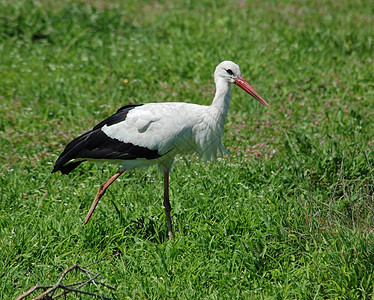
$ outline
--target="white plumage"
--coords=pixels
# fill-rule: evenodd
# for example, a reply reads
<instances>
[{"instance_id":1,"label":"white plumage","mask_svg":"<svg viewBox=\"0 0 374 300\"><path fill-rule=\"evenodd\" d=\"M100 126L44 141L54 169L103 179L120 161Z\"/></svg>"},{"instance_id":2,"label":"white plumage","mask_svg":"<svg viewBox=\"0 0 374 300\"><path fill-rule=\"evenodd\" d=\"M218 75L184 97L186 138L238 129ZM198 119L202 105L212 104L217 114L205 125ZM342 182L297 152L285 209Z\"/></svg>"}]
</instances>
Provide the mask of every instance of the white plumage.
<instances>
[{"instance_id":1,"label":"white plumage","mask_svg":"<svg viewBox=\"0 0 374 300\"><path fill-rule=\"evenodd\" d=\"M269 106L245 80L241 74L239 66L230 61L224 61L217 66L214 75L216 87L216 93L211 105L207 106L179 102L159 103L151 103L140 105L130 105L120 108L117 113L106 119L97 125L90 131L70 142L57 161L52 172L60 171L67 174L85 160L107 160L111 162L118 162L122 165L120 170L100 188L93 204L86 218L85 223L89 220L99 200L105 192L108 186L126 170L157 165L159 170L164 173L164 202L168 223L169 236L172 240L173 235L170 214L169 191L169 174L176 154L196 153L207 161L212 159L216 160L218 151L222 154L226 151L222 144L221 139L229 108L231 83L236 84L264 105Z\"/></svg>"},{"instance_id":2,"label":"white plumage","mask_svg":"<svg viewBox=\"0 0 374 300\"><path fill-rule=\"evenodd\" d=\"M162 157L158 159L163 161L166 154L171 159L177 154L184 154L196 152L206 160L210 160L212 156L216 159L217 148L219 147L220 151L224 151L223 147L220 141L222 134L223 126L218 126L217 117L211 110L209 106L200 106L195 104L181 103L149 103L129 111L127 118L123 121L110 126L103 126L102 131L109 137L125 143L131 143L135 145L145 147L152 150L157 150ZM130 170L129 161L123 161L123 169Z\"/></svg>"}]
</instances>

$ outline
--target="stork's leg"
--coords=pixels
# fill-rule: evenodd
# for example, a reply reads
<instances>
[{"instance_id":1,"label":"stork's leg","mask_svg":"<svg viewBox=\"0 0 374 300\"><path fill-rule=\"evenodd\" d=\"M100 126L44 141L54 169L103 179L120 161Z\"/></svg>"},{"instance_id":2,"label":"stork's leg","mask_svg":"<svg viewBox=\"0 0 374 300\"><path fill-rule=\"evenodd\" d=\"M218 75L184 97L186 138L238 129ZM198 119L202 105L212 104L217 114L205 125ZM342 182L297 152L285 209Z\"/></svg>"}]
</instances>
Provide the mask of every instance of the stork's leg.
<instances>
[{"instance_id":1,"label":"stork's leg","mask_svg":"<svg viewBox=\"0 0 374 300\"><path fill-rule=\"evenodd\" d=\"M120 170L122 171L119 171L106 182L99 187L96 197L92 204L90 209L85 219L84 224L85 226L91 217L98 203L101 198L105 193L107 188L123 173L124 173L124 170Z\"/></svg>"},{"instance_id":2,"label":"stork's leg","mask_svg":"<svg viewBox=\"0 0 374 300\"><path fill-rule=\"evenodd\" d=\"M171 213L171 207L169 199L169 172L165 171L164 174L164 205L167 222L168 233L169 235L170 240L173 240L173 234L171 216L170 211Z\"/></svg>"}]
</instances>

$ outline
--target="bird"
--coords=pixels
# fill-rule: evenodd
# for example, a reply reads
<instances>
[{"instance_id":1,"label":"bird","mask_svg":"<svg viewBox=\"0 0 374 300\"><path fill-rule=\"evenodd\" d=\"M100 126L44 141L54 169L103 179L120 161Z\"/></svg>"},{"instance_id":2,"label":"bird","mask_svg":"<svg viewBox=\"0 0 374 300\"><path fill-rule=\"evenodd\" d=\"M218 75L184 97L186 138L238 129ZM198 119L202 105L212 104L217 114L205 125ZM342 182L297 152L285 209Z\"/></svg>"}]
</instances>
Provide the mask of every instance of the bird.
<instances>
[{"instance_id":1,"label":"bird","mask_svg":"<svg viewBox=\"0 0 374 300\"><path fill-rule=\"evenodd\" d=\"M97 194L85 219L84 224L89 221L99 201L111 184L123 173L138 168L147 168L155 164L164 178L164 200L163 204L166 216L169 239L173 240L173 228L171 218L171 208L169 196L169 177L176 155L186 155L195 153L206 162L212 160L216 160L218 151L222 155L227 152L221 141L225 122L227 118L229 108L232 83L238 86L265 106L270 107L267 103L244 78L237 63L226 60L217 65L214 74L214 78L216 90L214 98L210 105L200 105L192 103L174 102L135 104L126 105L118 109L117 112L105 119L88 131L74 139L68 144L56 161L52 173L59 171L63 174L68 174L85 161L107 162L120 164L119 170L112 177L99 187Z\"/></svg>"}]
</instances>

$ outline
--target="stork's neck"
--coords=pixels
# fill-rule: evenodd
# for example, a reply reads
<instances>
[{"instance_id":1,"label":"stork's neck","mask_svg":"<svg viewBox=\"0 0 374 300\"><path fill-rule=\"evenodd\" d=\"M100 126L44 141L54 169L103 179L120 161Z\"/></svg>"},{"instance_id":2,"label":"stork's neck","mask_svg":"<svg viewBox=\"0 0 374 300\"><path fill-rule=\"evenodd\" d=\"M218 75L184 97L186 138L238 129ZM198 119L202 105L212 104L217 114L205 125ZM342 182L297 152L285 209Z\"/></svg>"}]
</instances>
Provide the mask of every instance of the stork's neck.
<instances>
[{"instance_id":1,"label":"stork's neck","mask_svg":"<svg viewBox=\"0 0 374 300\"><path fill-rule=\"evenodd\" d=\"M228 112L230 100L230 96L231 84L225 80L221 79L216 79L216 91L215 96L211 105L210 106L210 113L217 116L216 117L223 123L225 122Z\"/></svg>"}]
</instances>

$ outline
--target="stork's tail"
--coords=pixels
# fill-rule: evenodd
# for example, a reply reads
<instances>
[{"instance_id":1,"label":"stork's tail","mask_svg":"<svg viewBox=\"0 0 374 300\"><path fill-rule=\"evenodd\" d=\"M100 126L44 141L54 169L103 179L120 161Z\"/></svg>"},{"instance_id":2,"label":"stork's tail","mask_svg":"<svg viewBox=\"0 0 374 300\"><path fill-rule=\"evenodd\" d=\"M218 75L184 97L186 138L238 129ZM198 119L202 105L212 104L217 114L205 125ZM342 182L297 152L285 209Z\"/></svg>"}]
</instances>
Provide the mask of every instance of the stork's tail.
<instances>
[{"instance_id":1,"label":"stork's tail","mask_svg":"<svg viewBox=\"0 0 374 300\"><path fill-rule=\"evenodd\" d=\"M59 157L56 162L52 171L52 173L59 171L63 174L68 174L82 163L86 159L76 160L79 159L79 154L86 146L86 138L90 135L92 131L90 131L78 137L69 143Z\"/></svg>"}]
</instances>

